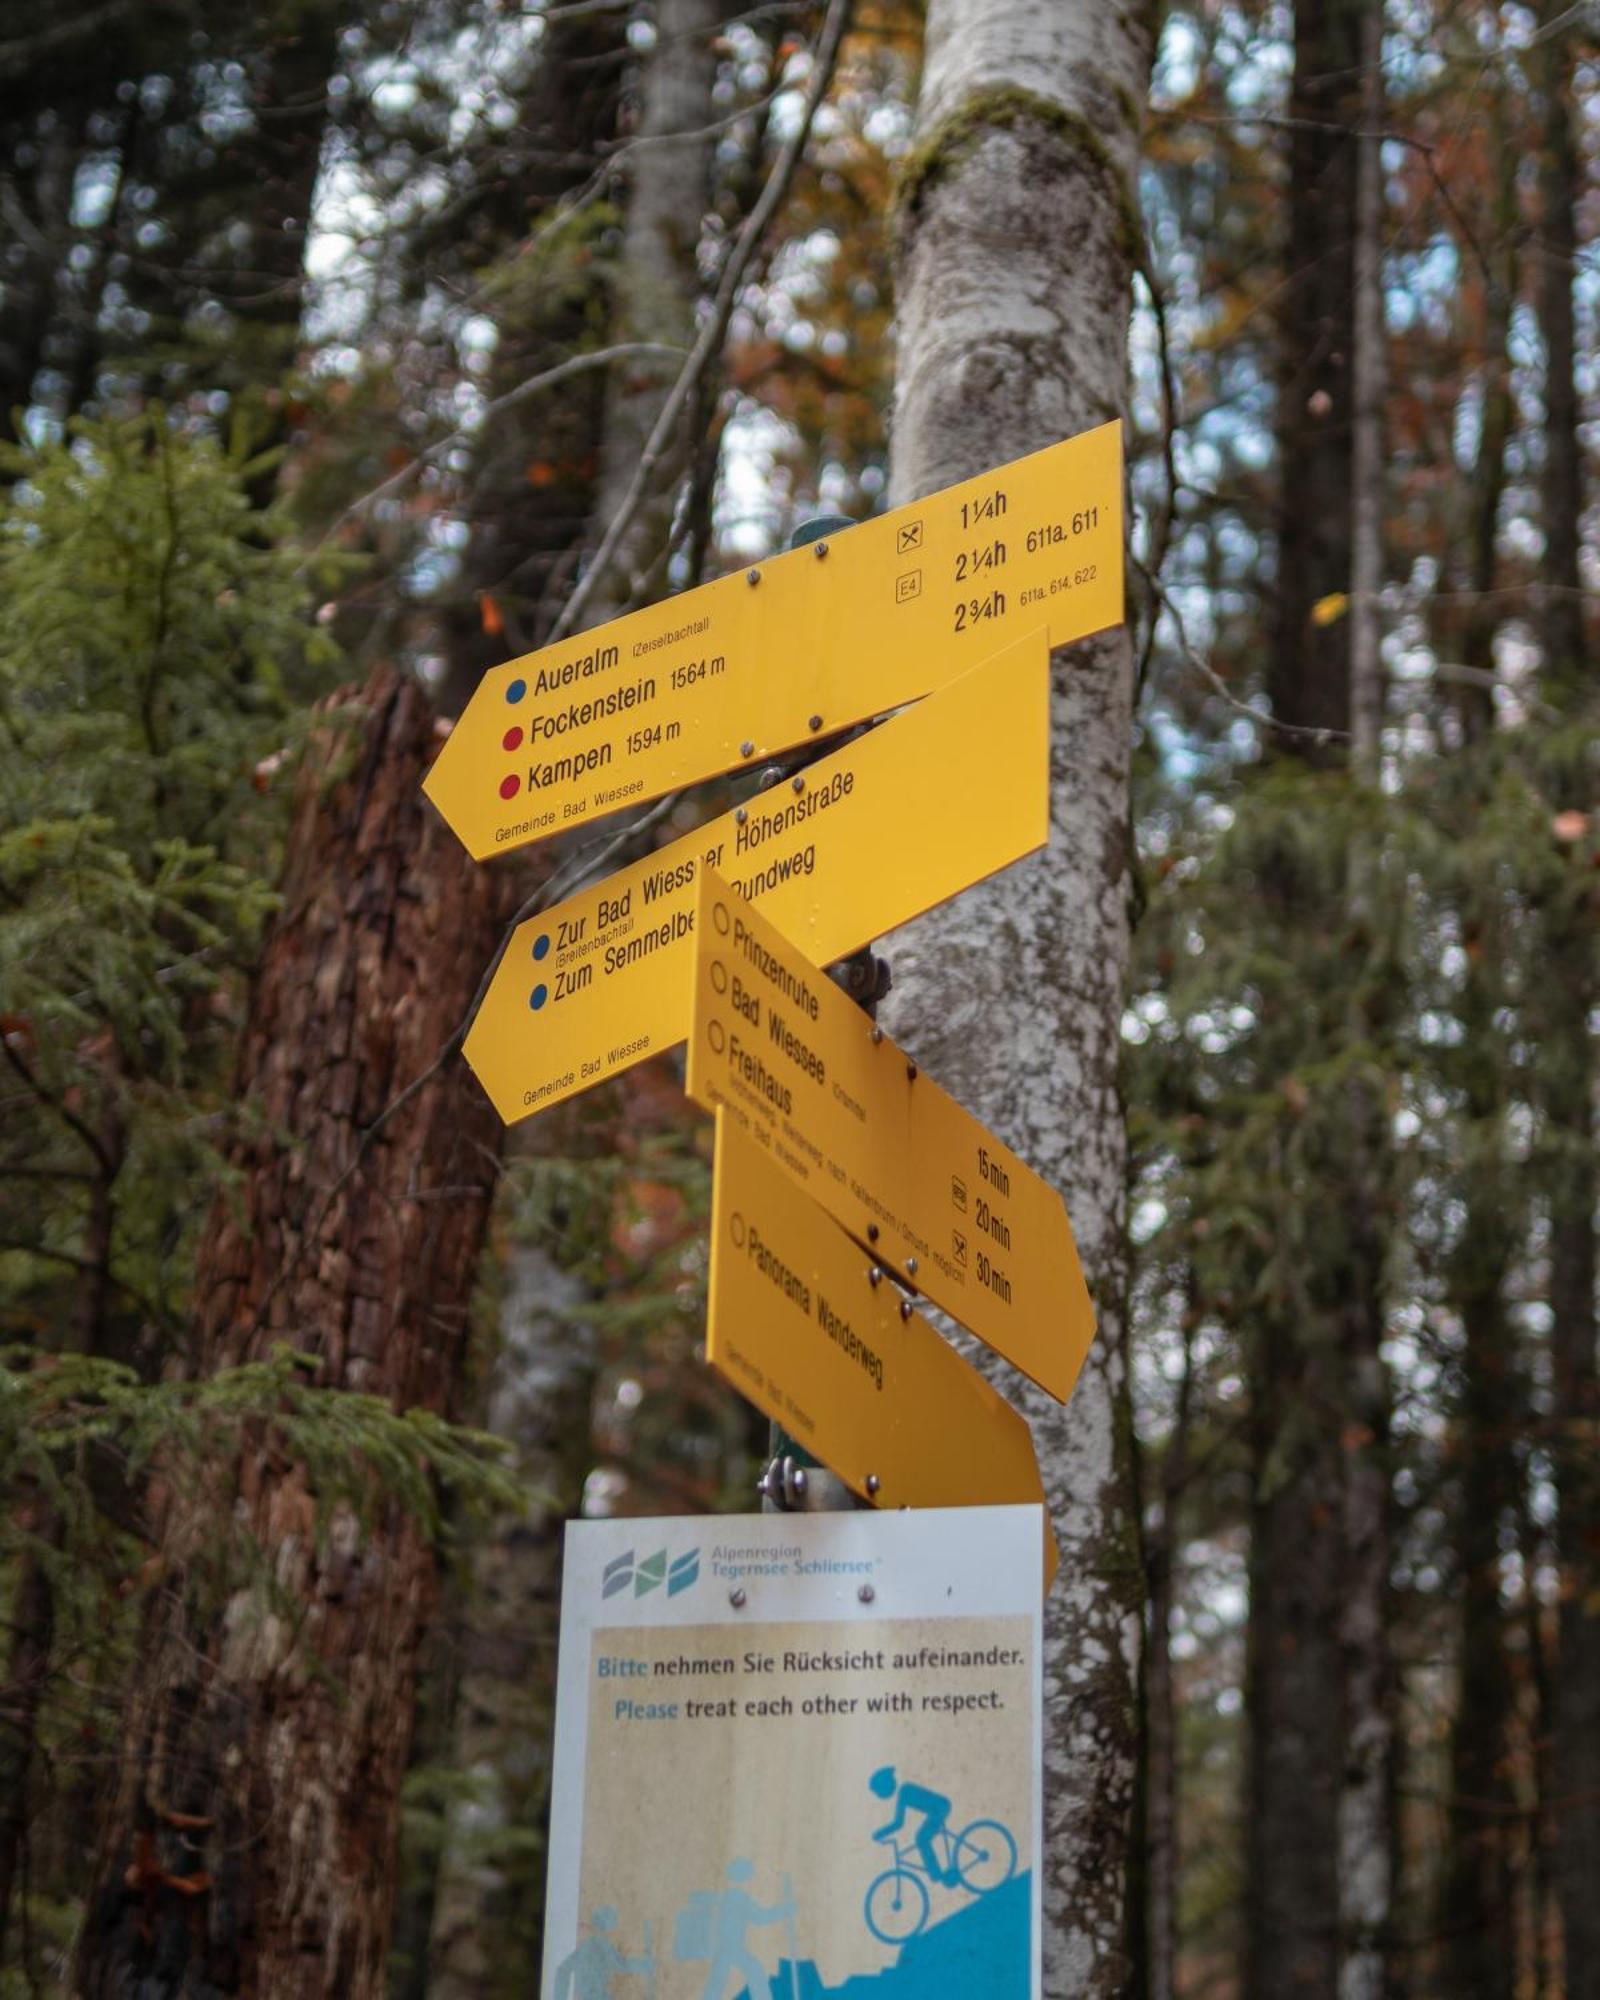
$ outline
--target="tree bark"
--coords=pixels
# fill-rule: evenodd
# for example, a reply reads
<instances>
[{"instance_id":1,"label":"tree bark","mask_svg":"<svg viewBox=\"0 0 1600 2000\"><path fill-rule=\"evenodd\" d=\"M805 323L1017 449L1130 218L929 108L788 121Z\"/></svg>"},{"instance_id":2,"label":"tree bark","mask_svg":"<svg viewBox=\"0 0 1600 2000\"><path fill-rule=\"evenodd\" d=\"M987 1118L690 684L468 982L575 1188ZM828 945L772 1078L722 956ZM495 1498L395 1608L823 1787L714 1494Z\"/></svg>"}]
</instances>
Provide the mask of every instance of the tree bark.
<instances>
[{"instance_id":1,"label":"tree bark","mask_svg":"<svg viewBox=\"0 0 1600 2000\"><path fill-rule=\"evenodd\" d=\"M1593 894L1574 881L1564 886L1545 912L1544 1110L1551 1127L1550 1275L1552 1395L1555 1416L1561 1586L1552 1763L1559 1793L1552 1803L1565 1965L1565 2000L1600 2000L1600 1632L1600 1363L1597 1359L1595 1218L1600 1197L1594 1110L1596 1079L1590 1019L1598 995ZM1561 32L1552 0L1545 0L1540 13L1551 34L1543 46L1545 148L1541 162L1539 320L1545 350L1543 506L1545 594L1540 613L1544 698L1571 716L1593 701L1596 680L1586 641L1580 566L1584 482L1576 360L1574 283L1577 275L1578 203L1584 180L1575 98L1573 32ZM1561 802L1595 807L1592 780L1586 795Z\"/></svg>"},{"instance_id":2,"label":"tree bark","mask_svg":"<svg viewBox=\"0 0 1600 2000\"><path fill-rule=\"evenodd\" d=\"M563 1527L578 1512L588 1460L598 1356L594 1331L571 1315L584 1293L577 1278L539 1248L521 1248L510 1256L501 1340L485 1421L488 1430L513 1445L518 1480L534 1499L525 1515L499 1523L476 1556L457 1701L453 1762L477 1782L473 1800L451 1812L437 1885L427 1990L431 2000L507 2000L536 1989L542 1957L543 1866L496 1850L496 1837L542 1829L547 1811L552 1746Z\"/></svg>"},{"instance_id":3,"label":"tree bark","mask_svg":"<svg viewBox=\"0 0 1600 2000\"><path fill-rule=\"evenodd\" d=\"M656 20L657 40L646 77L634 148L619 284L616 338L691 347L695 328L697 249L710 189L712 94L716 63L711 40L728 10L727 0L660 0ZM610 523L626 494L681 363L665 357L620 365L608 381L596 516L602 530ZM687 467L693 443L687 421L674 449L664 458L654 490L640 503L590 610L595 623L659 594L680 474Z\"/></svg>"},{"instance_id":4,"label":"tree bark","mask_svg":"<svg viewBox=\"0 0 1600 2000\"><path fill-rule=\"evenodd\" d=\"M467 862L418 789L437 737L419 690L382 671L365 690L367 719L355 743L330 723L316 740L298 793L280 913L264 947L239 1060L236 1092L260 1117L229 1149L238 1187L212 1210L197 1276L198 1361L205 1372L264 1357L283 1341L318 1358L323 1385L376 1395L399 1407L449 1412L494 1175L499 1127L461 1067L447 1064L376 1129L378 1114L427 1070L462 1015L497 936L494 880ZM418 1651L433 1592L433 1555L417 1523L385 1504L364 1529L342 1510L318 1534L314 1492L265 1425L259 1448L216 1466L208 1498L175 1488L159 1524L164 1578L124 1713L124 1758L103 1817L77 1966L77 1990L90 1997L381 1995L401 1785L412 1721ZM253 1536L276 1594L264 1600L254 1580L207 1592L191 1559L214 1543L221 1518Z\"/></svg>"},{"instance_id":5,"label":"tree bark","mask_svg":"<svg viewBox=\"0 0 1600 2000\"><path fill-rule=\"evenodd\" d=\"M1366 1065L1347 1084L1348 1134L1356 1198L1341 1312L1346 1408L1340 1640L1343 1656L1345 1738L1339 1806L1340 2000L1383 2000L1393 1889L1393 1670L1390 1652L1390 1552L1389 1382L1383 1354L1382 1208L1388 1149L1377 1083ZM1380 781L1384 692L1380 597L1384 581L1386 500L1382 430L1387 368L1383 273L1383 0L1368 0L1362 21L1362 128L1358 144L1355 264L1350 622L1351 771L1357 785L1374 791ZM1352 841L1350 900L1358 934L1371 932L1369 912L1380 887L1373 844L1359 836ZM1372 1046L1379 1028L1371 1002L1362 997L1353 1008L1352 1041L1357 1049Z\"/></svg>"},{"instance_id":6,"label":"tree bark","mask_svg":"<svg viewBox=\"0 0 1600 2000\"><path fill-rule=\"evenodd\" d=\"M535 156L523 163L512 150L504 179L516 192L507 212L482 216L478 229L505 228L508 239L493 246L505 263L498 295L496 350L486 389L492 401L589 344L604 345L612 321L615 259L605 253L594 204L575 202L617 136L627 46L621 10L558 12L547 27L520 109L519 135ZM479 438L467 509L471 531L459 595L446 621L448 672L439 700L446 713L460 710L486 669L543 642L552 616L551 601L569 581L592 524L606 392L603 376L595 370L560 395L514 406Z\"/></svg>"},{"instance_id":7,"label":"tree bark","mask_svg":"<svg viewBox=\"0 0 1600 2000\"><path fill-rule=\"evenodd\" d=\"M1183 1332L1183 1360L1172 1429L1162 1455L1159 1517L1145 1531L1150 1620L1145 1674L1148 1882L1147 2000L1176 2000L1178 1989L1178 1919L1181 1860L1179 1813L1179 1714L1171 1643L1180 1509L1189 1471L1189 1440L1194 1368L1194 1311L1191 1284Z\"/></svg>"},{"instance_id":8,"label":"tree bark","mask_svg":"<svg viewBox=\"0 0 1600 2000\"><path fill-rule=\"evenodd\" d=\"M1294 498L1280 513L1274 623L1268 661L1268 690L1274 715L1307 727L1343 733L1350 725L1349 651L1340 623L1313 624L1311 612L1320 599L1350 586L1352 517L1349 505L1353 390L1357 143L1361 114L1362 16L1368 0L1298 0L1294 15L1294 64L1289 106L1285 273L1279 305L1278 463L1292 470Z\"/></svg>"},{"instance_id":9,"label":"tree bark","mask_svg":"<svg viewBox=\"0 0 1600 2000\"><path fill-rule=\"evenodd\" d=\"M1363 74L1362 125L1357 147L1356 229L1354 255L1352 472L1350 666L1352 765L1365 783L1377 780L1384 693L1380 594L1383 587L1385 506L1383 420L1387 378L1386 331L1383 280L1383 179L1381 134L1386 106L1382 67L1383 11L1381 0L1369 0L1361 26Z\"/></svg>"},{"instance_id":10,"label":"tree bark","mask_svg":"<svg viewBox=\"0 0 1600 2000\"><path fill-rule=\"evenodd\" d=\"M1083 2000L1124 1991L1132 1913L1126 1893L1135 1769L1135 1691L1142 1589L1131 1493L1126 1357L1125 1129L1118 1089L1119 1030L1129 935L1131 646L1123 630L1077 647L1052 667L1052 848L925 918L893 942L892 1026L942 1082L1062 1189L1096 1301L1101 1332L1066 1410L1030 1387L1015 1392L1033 1427L1063 1564L1048 1610L1045 1663L1044 1992ZM901 503L1123 412L1132 261L1139 228L1136 171L1153 27L1146 7L1087 0L1041 8L1030 0L931 0L916 141L903 175L898 214L899 359L892 458L892 498Z\"/></svg>"},{"instance_id":11,"label":"tree bark","mask_svg":"<svg viewBox=\"0 0 1600 2000\"><path fill-rule=\"evenodd\" d=\"M1508 1776L1514 1701L1502 1598L1501 1531L1514 1506L1516 1470L1508 1436L1515 1404L1509 1359L1512 1344L1501 1287L1517 1246L1508 1223L1515 1213L1499 1174L1499 1107L1479 1090L1467 1105L1465 1219L1450 1273L1450 1295L1463 1323L1462 1390L1456 1437L1460 1474L1457 1544L1461 1599L1459 1690L1451 1738L1449 1836L1442 1924L1450 1991L1466 2000L1512 2000L1516 1986L1513 1840L1517 1834L1515 1795ZM1472 981L1463 1012L1469 1038L1488 1036L1494 997L1481 977Z\"/></svg>"},{"instance_id":12,"label":"tree bark","mask_svg":"<svg viewBox=\"0 0 1600 2000\"><path fill-rule=\"evenodd\" d=\"M1366 1422L1359 1481L1349 1484L1344 1441L1357 1406L1381 1404L1381 1309L1372 1205L1378 1169L1367 1083L1346 1083L1336 1165L1346 1182L1350 1224L1335 1240L1357 1268L1312 1267L1256 1321L1248 1342L1254 1471L1250 1575L1245 1992L1253 2000L1334 2000L1346 1961L1340 1843L1372 1816L1387 1775L1382 1771L1381 1618L1386 1497L1379 1422ZM1361 687L1362 714L1352 714L1352 664L1372 676L1375 631L1312 615L1323 601L1353 590L1357 508L1370 515L1375 497L1354 482L1355 256L1364 45L1373 0L1298 0L1287 142L1289 174L1279 326L1277 573L1267 679L1274 715L1303 729L1343 733L1358 721L1368 770L1377 747L1373 686ZM1270 919L1292 934L1359 917L1364 857L1351 850L1344 912L1314 906L1292 872L1262 884ZM1367 1726L1355 1783L1346 1790L1346 1700L1359 1690ZM1338 754L1331 740L1298 735L1278 748L1307 762L1330 762ZM1351 1936L1354 1991L1371 1969L1371 1939ZM1344 1599L1354 1556L1366 1590L1360 1602ZM1376 1868L1360 1885L1369 1906L1384 1899ZM1368 338L1382 301L1368 296ZM1365 423L1376 418L1367 384Z\"/></svg>"}]
</instances>

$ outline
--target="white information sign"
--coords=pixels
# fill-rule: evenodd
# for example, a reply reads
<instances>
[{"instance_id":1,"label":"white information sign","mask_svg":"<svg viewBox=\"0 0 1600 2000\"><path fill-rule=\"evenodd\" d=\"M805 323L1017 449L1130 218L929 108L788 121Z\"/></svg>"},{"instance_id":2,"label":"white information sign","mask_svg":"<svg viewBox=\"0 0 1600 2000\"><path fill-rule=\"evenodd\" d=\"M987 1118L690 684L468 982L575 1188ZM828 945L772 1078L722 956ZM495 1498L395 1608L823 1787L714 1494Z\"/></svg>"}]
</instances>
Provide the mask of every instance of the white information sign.
<instances>
[{"instance_id":1,"label":"white information sign","mask_svg":"<svg viewBox=\"0 0 1600 2000\"><path fill-rule=\"evenodd\" d=\"M543 1992L548 2000L1015 2000L1040 1996L1039 1905L1042 1513L1034 1505L906 1511L575 1522L567 1531Z\"/></svg>"}]
</instances>

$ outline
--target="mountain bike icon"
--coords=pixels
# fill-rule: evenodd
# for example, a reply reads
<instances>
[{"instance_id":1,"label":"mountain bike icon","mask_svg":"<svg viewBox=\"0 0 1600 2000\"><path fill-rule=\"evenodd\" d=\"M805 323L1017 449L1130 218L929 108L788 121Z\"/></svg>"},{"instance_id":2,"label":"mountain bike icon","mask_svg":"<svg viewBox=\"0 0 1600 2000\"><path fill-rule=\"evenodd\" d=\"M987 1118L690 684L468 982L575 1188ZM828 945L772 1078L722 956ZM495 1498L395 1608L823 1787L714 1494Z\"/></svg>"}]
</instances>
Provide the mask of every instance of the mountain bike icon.
<instances>
[{"instance_id":1,"label":"mountain bike icon","mask_svg":"<svg viewBox=\"0 0 1600 2000\"><path fill-rule=\"evenodd\" d=\"M897 1837L892 1843L895 1863L875 1878L865 1892L864 1913L867 1926L882 1943L894 1945L905 1942L925 1928L930 1912L929 1872L914 1840L903 1844ZM1009 1830L998 1821L980 1818L956 1833L942 1827L932 1838L943 1859L945 1877L975 1897L992 1892L1013 1877L1018 1857L1016 1842Z\"/></svg>"}]
</instances>

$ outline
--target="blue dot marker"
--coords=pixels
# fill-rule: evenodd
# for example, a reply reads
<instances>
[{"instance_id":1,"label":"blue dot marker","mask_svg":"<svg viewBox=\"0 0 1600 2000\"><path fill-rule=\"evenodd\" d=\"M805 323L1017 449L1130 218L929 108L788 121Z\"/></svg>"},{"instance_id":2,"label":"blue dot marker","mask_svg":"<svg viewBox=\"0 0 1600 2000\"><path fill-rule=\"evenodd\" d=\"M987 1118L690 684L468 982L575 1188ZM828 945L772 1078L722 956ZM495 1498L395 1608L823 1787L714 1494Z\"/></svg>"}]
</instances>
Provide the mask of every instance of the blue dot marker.
<instances>
[{"instance_id":1,"label":"blue dot marker","mask_svg":"<svg viewBox=\"0 0 1600 2000\"><path fill-rule=\"evenodd\" d=\"M527 685L525 679L519 678L509 684L506 690L506 699L509 704L514 705L521 702L527 691Z\"/></svg>"},{"instance_id":2,"label":"blue dot marker","mask_svg":"<svg viewBox=\"0 0 1600 2000\"><path fill-rule=\"evenodd\" d=\"M530 999L530 1008L536 1012L544 1006L548 998L548 987L542 983L533 989Z\"/></svg>"},{"instance_id":3,"label":"blue dot marker","mask_svg":"<svg viewBox=\"0 0 1600 2000\"><path fill-rule=\"evenodd\" d=\"M550 947L550 939L548 934L541 934L534 943L532 950L532 956L535 961L542 961L548 954Z\"/></svg>"}]
</instances>

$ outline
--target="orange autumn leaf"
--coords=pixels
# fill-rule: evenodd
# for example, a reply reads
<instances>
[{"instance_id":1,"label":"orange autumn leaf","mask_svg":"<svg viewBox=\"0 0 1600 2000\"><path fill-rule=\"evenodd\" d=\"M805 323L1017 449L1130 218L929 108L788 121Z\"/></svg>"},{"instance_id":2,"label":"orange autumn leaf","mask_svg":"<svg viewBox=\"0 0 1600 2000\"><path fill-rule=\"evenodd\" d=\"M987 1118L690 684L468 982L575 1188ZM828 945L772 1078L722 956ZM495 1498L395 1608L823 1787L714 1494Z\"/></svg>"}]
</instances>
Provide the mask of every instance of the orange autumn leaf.
<instances>
[{"instance_id":1,"label":"orange autumn leaf","mask_svg":"<svg viewBox=\"0 0 1600 2000\"><path fill-rule=\"evenodd\" d=\"M504 620L494 597L487 593L481 593L480 598L480 613L482 629L488 636L499 636L504 631Z\"/></svg>"}]
</instances>

